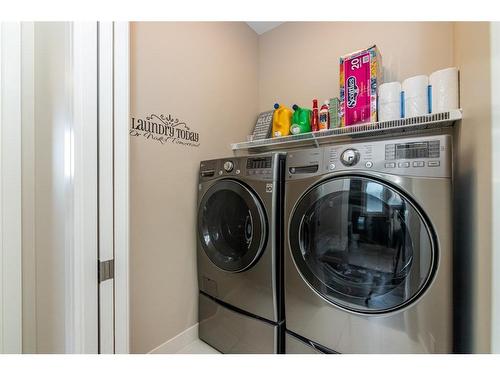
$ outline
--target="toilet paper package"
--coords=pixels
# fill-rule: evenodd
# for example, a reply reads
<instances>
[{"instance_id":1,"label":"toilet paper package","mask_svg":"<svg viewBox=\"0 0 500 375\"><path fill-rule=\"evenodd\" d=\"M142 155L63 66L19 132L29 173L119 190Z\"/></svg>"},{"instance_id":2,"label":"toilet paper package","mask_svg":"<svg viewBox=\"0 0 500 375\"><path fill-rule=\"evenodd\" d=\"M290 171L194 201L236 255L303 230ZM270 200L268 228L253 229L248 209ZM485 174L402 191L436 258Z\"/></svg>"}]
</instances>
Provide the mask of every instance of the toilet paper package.
<instances>
[{"instance_id":1,"label":"toilet paper package","mask_svg":"<svg viewBox=\"0 0 500 375\"><path fill-rule=\"evenodd\" d=\"M425 115L429 113L429 94L428 96L429 88L428 77L424 75L417 76L411 77L403 81L402 87L404 104L404 116L405 118Z\"/></svg>"},{"instance_id":2,"label":"toilet paper package","mask_svg":"<svg viewBox=\"0 0 500 375\"><path fill-rule=\"evenodd\" d=\"M453 66L452 68L442 69L431 74L429 78L431 100L430 101L432 113L443 112L459 108L459 69Z\"/></svg>"},{"instance_id":3,"label":"toilet paper package","mask_svg":"<svg viewBox=\"0 0 500 375\"><path fill-rule=\"evenodd\" d=\"M389 121L401 119L402 115L401 84L398 82L391 82L379 85L378 100L378 121Z\"/></svg>"},{"instance_id":4,"label":"toilet paper package","mask_svg":"<svg viewBox=\"0 0 500 375\"><path fill-rule=\"evenodd\" d=\"M377 91L382 79L382 61L380 53L376 45L372 47L346 55L340 58L340 106L339 110L340 126L347 126L362 123L373 122L377 122Z\"/></svg>"}]
</instances>

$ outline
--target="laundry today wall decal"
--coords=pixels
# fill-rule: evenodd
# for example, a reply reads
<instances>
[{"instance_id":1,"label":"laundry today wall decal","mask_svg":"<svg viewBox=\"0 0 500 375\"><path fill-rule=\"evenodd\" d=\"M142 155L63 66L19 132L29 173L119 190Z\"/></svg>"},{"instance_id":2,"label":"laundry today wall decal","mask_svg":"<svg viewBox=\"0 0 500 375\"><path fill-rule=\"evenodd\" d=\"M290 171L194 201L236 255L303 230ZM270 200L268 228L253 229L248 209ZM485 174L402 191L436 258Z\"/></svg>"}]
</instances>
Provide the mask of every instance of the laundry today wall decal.
<instances>
[{"instance_id":1,"label":"laundry today wall decal","mask_svg":"<svg viewBox=\"0 0 500 375\"><path fill-rule=\"evenodd\" d=\"M183 122L169 114L169 115L159 114L161 115L152 114L143 118L139 118L131 117L131 128L129 132L130 136L135 137L142 137L145 139L158 142L163 145L170 144L174 144L191 147L200 147L200 134L197 132L190 129L185 122Z\"/></svg>"}]
</instances>

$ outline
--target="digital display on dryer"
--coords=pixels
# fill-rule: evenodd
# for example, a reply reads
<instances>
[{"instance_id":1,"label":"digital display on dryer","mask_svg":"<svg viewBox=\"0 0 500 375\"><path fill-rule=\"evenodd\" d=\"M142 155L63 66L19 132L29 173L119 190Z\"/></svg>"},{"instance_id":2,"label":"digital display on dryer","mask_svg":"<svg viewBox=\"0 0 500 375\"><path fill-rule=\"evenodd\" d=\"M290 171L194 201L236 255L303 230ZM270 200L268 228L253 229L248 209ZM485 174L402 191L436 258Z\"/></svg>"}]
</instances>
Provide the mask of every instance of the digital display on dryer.
<instances>
[{"instance_id":1,"label":"digital display on dryer","mask_svg":"<svg viewBox=\"0 0 500 375\"><path fill-rule=\"evenodd\" d=\"M260 157L256 158L248 158L246 168L249 169L256 169L271 168L272 164L272 157Z\"/></svg>"},{"instance_id":2,"label":"digital display on dryer","mask_svg":"<svg viewBox=\"0 0 500 375\"><path fill-rule=\"evenodd\" d=\"M386 145L386 160L403 159L410 159L433 158L439 158L440 154L440 141L427 141L425 142L414 142Z\"/></svg>"}]
</instances>

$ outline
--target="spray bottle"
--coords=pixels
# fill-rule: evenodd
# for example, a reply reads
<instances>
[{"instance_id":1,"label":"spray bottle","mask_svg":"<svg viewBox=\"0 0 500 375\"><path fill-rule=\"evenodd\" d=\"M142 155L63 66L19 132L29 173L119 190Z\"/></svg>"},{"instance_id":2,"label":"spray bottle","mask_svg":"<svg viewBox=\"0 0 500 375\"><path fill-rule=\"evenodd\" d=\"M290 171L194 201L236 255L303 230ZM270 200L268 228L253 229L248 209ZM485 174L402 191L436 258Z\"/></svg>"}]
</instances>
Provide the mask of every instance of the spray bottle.
<instances>
[{"instance_id":1,"label":"spray bottle","mask_svg":"<svg viewBox=\"0 0 500 375\"><path fill-rule=\"evenodd\" d=\"M313 99L313 108L312 112L311 129L314 133L315 132L319 130L319 123L318 104L317 99Z\"/></svg>"},{"instance_id":2,"label":"spray bottle","mask_svg":"<svg viewBox=\"0 0 500 375\"><path fill-rule=\"evenodd\" d=\"M322 106L319 112L319 130L324 130L329 129L330 125L329 106L329 102L327 99Z\"/></svg>"}]
</instances>

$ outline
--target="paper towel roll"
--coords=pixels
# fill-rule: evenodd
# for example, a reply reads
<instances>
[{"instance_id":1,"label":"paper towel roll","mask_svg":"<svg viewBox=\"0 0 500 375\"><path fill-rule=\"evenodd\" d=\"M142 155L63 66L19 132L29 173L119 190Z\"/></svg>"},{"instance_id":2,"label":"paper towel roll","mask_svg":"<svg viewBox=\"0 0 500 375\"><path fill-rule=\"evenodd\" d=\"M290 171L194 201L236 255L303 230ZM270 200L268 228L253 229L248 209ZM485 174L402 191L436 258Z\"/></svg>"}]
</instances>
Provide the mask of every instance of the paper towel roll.
<instances>
[{"instance_id":1,"label":"paper towel roll","mask_svg":"<svg viewBox=\"0 0 500 375\"><path fill-rule=\"evenodd\" d=\"M459 109L459 73L458 68L453 67L434 72L429 76L429 81L431 88L431 107L432 113L449 111L450 109Z\"/></svg>"},{"instance_id":2,"label":"paper towel roll","mask_svg":"<svg viewBox=\"0 0 500 375\"><path fill-rule=\"evenodd\" d=\"M379 103L378 116L378 120L379 122L397 120L401 118L401 101L396 101L398 102Z\"/></svg>"},{"instance_id":3,"label":"paper towel roll","mask_svg":"<svg viewBox=\"0 0 500 375\"><path fill-rule=\"evenodd\" d=\"M401 98L401 86L400 82L390 82L388 83L384 83L379 86L378 98L380 103L400 102Z\"/></svg>"},{"instance_id":4,"label":"paper towel roll","mask_svg":"<svg viewBox=\"0 0 500 375\"><path fill-rule=\"evenodd\" d=\"M396 120L401 118L401 84L398 82L388 82L380 85L378 95L378 121L387 121Z\"/></svg>"},{"instance_id":5,"label":"paper towel roll","mask_svg":"<svg viewBox=\"0 0 500 375\"><path fill-rule=\"evenodd\" d=\"M411 77L403 81L402 87L404 99L404 114L406 118L424 115L429 114L428 82L428 77L424 75Z\"/></svg>"}]
</instances>

